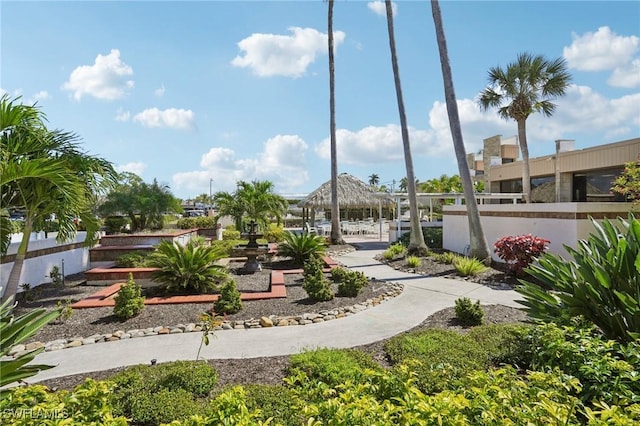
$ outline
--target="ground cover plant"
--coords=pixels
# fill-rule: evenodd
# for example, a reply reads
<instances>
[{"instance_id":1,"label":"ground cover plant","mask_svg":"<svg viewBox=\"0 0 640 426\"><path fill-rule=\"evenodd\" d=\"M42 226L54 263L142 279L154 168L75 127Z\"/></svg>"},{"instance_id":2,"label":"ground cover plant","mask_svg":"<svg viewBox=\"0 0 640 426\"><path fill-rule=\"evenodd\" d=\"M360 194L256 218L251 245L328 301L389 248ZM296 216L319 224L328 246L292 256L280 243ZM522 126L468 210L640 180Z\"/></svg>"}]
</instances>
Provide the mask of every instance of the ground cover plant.
<instances>
[{"instance_id":1,"label":"ground cover plant","mask_svg":"<svg viewBox=\"0 0 640 426\"><path fill-rule=\"evenodd\" d=\"M588 239L579 241L577 248L565 247L573 260L568 260L556 255L546 254L539 259L538 264L529 266L526 272L541 282L542 286L524 280L518 290L525 298L524 304L533 318L568 325L572 318L581 316L599 327L605 337L624 342L629 342L640 338L640 221L630 214L628 220L619 219L617 225L605 219L601 225L592 220L596 233L590 235Z\"/></svg>"}]
</instances>

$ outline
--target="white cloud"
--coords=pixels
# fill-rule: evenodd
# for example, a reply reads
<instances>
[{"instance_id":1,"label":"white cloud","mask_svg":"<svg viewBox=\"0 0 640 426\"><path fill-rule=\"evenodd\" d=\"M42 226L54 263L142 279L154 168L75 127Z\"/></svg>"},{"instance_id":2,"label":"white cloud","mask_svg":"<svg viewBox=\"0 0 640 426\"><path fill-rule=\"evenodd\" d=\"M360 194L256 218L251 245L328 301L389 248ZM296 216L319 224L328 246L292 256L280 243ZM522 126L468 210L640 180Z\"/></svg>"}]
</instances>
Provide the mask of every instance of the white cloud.
<instances>
[{"instance_id":1,"label":"white cloud","mask_svg":"<svg viewBox=\"0 0 640 426\"><path fill-rule=\"evenodd\" d=\"M212 148L202 156L200 163L201 170L179 173L173 175L173 186L182 192L188 192L196 193L209 185L209 179L213 179L214 191L234 191L237 180L267 180L272 181L278 192L290 192L304 183L309 179L304 158L308 147L306 142L297 135L278 135L264 142L263 150L254 157L250 158L238 158L235 151L229 148L217 147Z\"/></svg>"},{"instance_id":2,"label":"white cloud","mask_svg":"<svg viewBox=\"0 0 640 426\"><path fill-rule=\"evenodd\" d=\"M156 89L154 92L155 96L160 97L164 96L166 90L164 84L162 84L160 88Z\"/></svg>"},{"instance_id":3,"label":"white cloud","mask_svg":"<svg viewBox=\"0 0 640 426\"><path fill-rule=\"evenodd\" d=\"M189 129L194 127L195 123L195 114L190 110L171 108L164 110L160 110L157 108L149 108L137 114L133 117L133 121L141 123L144 127L174 128L172 129Z\"/></svg>"},{"instance_id":4,"label":"white cloud","mask_svg":"<svg viewBox=\"0 0 640 426\"><path fill-rule=\"evenodd\" d=\"M141 176L144 171L147 167L146 163L138 162L132 162L122 165L117 165L115 168L118 173L127 172L133 173L139 176Z\"/></svg>"},{"instance_id":5,"label":"white cloud","mask_svg":"<svg viewBox=\"0 0 640 426\"><path fill-rule=\"evenodd\" d=\"M119 108L116 113L115 119L116 121L127 122L130 120L131 115L129 111L126 111L121 108Z\"/></svg>"},{"instance_id":6,"label":"white cloud","mask_svg":"<svg viewBox=\"0 0 640 426\"><path fill-rule=\"evenodd\" d=\"M37 102L37 101L41 101L50 99L51 98L50 94L46 91L45 90L41 90L32 96L33 100Z\"/></svg>"},{"instance_id":7,"label":"white cloud","mask_svg":"<svg viewBox=\"0 0 640 426\"><path fill-rule=\"evenodd\" d=\"M380 16L385 16L386 18L386 6L384 1L383 1L378 0L367 3L367 7L376 14ZM397 4L394 2L392 2L392 12L394 16L397 14Z\"/></svg>"},{"instance_id":8,"label":"white cloud","mask_svg":"<svg viewBox=\"0 0 640 426\"><path fill-rule=\"evenodd\" d=\"M599 28L595 33L588 32L581 36L573 34L573 42L570 47L565 47L563 51L564 57L570 67L583 71L603 71L612 70L612 74L606 82L613 87L632 88L640 86L640 58L635 56L640 48L640 36L621 36L611 31L609 27L604 26Z\"/></svg>"},{"instance_id":9,"label":"white cloud","mask_svg":"<svg viewBox=\"0 0 640 426\"><path fill-rule=\"evenodd\" d=\"M605 132L612 135L622 136L626 135L630 137L633 133L631 127L637 129L640 124L640 93L625 96L615 99L608 99L586 86L570 85L566 96L556 101L557 107L552 118L541 117L539 113L531 116L527 123L527 129L532 131L534 135L543 139L550 140L562 138L563 134L580 133L590 133Z\"/></svg>"},{"instance_id":10,"label":"white cloud","mask_svg":"<svg viewBox=\"0 0 640 426\"><path fill-rule=\"evenodd\" d=\"M392 123L385 126L369 126L354 132L346 129L340 129L336 130L337 154L339 163L358 165L365 165L396 162L404 159L403 149L400 126ZM421 130L410 127L409 129L411 150L413 155L440 155L441 149L437 145L432 131ZM322 158L330 159L330 139L326 138L315 147L316 154Z\"/></svg>"},{"instance_id":11,"label":"white cloud","mask_svg":"<svg viewBox=\"0 0 640 426\"><path fill-rule=\"evenodd\" d=\"M582 35L572 34L573 41L571 45L563 49L563 55L570 67L583 71L597 71L610 70L626 65L632 60L640 45L640 38L636 36L620 36L611 31L609 27L605 26L599 28L595 33L589 32Z\"/></svg>"},{"instance_id":12,"label":"white cloud","mask_svg":"<svg viewBox=\"0 0 640 426\"><path fill-rule=\"evenodd\" d=\"M640 86L640 58L635 58L630 64L616 68L610 77L607 81L608 84L615 87L632 88Z\"/></svg>"},{"instance_id":13,"label":"white cloud","mask_svg":"<svg viewBox=\"0 0 640 426\"><path fill-rule=\"evenodd\" d=\"M277 76L300 77L305 73L309 65L314 62L319 53L324 54L328 52L327 35L311 28L290 27L291 35L282 35L255 33L239 42L238 45L243 54L235 57L231 62L233 66L252 69L253 73L261 77ZM337 30L334 34L334 44L336 48L345 40L345 33Z\"/></svg>"},{"instance_id":14,"label":"white cloud","mask_svg":"<svg viewBox=\"0 0 640 426\"><path fill-rule=\"evenodd\" d=\"M128 90L134 87L134 81L129 78L134 74L132 68L121 60L119 49L112 49L110 53L106 55L98 54L93 65L83 65L74 69L71 74L68 81L63 84L62 89L73 92L73 98L78 101L85 95L88 95L100 99L112 100L122 98L126 94Z\"/></svg>"}]
</instances>

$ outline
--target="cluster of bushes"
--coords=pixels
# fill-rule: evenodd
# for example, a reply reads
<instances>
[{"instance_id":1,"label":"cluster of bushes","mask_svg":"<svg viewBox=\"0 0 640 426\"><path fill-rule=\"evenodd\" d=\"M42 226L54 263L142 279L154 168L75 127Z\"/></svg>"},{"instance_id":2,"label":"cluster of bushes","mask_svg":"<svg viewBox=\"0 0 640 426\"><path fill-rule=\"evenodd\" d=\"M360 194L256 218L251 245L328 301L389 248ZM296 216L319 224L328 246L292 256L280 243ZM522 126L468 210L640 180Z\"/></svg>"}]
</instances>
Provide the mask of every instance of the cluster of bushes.
<instances>
[{"instance_id":1,"label":"cluster of bushes","mask_svg":"<svg viewBox=\"0 0 640 426\"><path fill-rule=\"evenodd\" d=\"M210 229L216 227L216 222L214 218L205 216L200 216L198 217L187 217L181 218L177 220L176 225L179 229Z\"/></svg>"},{"instance_id":2,"label":"cluster of bushes","mask_svg":"<svg viewBox=\"0 0 640 426\"><path fill-rule=\"evenodd\" d=\"M443 229L440 227L423 227L422 230L425 243L430 249L442 249L443 245ZM403 246L408 247L410 240L410 233L403 233L398 240Z\"/></svg>"},{"instance_id":3,"label":"cluster of bushes","mask_svg":"<svg viewBox=\"0 0 640 426\"><path fill-rule=\"evenodd\" d=\"M316 257L320 257L326 253L326 242L324 238L315 234L304 232L300 233L284 232L282 243L278 244L278 255L291 258L293 262L299 265L303 265L308 259Z\"/></svg>"},{"instance_id":4,"label":"cluster of bushes","mask_svg":"<svg viewBox=\"0 0 640 426\"><path fill-rule=\"evenodd\" d=\"M11 398L0 400L0 409L5 413L20 409L43 410L61 409L73 424L126 424L125 417L135 424L145 425L169 423L176 425L253 424L311 425L332 424L439 424L488 424L636 424L640 419L640 342L622 343L606 340L593 328L546 325L492 325L475 327L465 334L451 331L431 329L398 335L386 342L385 349L393 366L385 370L366 353L351 349L320 349L293 355L283 384L238 386L217 390L217 372L206 363L182 361L152 366L134 366L102 383L89 380L72 391L50 392L37 385L14 389Z\"/></svg>"},{"instance_id":5,"label":"cluster of bushes","mask_svg":"<svg viewBox=\"0 0 640 426\"><path fill-rule=\"evenodd\" d=\"M115 260L115 266L119 268L138 268L147 266L147 257L149 253L144 251L134 251L118 256Z\"/></svg>"}]
</instances>

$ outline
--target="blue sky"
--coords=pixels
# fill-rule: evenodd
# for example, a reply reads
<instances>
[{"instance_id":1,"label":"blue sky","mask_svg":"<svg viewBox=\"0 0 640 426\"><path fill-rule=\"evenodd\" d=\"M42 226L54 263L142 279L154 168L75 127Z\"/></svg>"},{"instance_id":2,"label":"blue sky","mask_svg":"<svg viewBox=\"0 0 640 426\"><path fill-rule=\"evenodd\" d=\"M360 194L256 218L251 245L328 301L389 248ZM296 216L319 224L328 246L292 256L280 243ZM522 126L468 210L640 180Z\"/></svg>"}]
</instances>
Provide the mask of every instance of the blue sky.
<instances>
[{"instance_id":1,"label":"blue sky","mask_svg":"<svg viewBox=\"0 0 640 426\"><path fill-rule=\"evenodd\" d=\"M169 185L176 196L185 199L211 190L233 191L237 180L272 180L280 193L306 193L330 178L327 31L327 4L322 1L207 1L185 2L157 1L40 1L1 1L1 41L0 90L29 103L37 102L49 119L49 126L77 133L88 153L106 158L118 168ZM489 67L505 66L523 52L566 58L573 80L566 97L557 100L557 111L551 119L533 115L527 122L530 153L533 157L553 153L555 139L575 139L578 149L640 136L640 1L587 1L441 1L441 7L467 153L479 151L483 139L500 133L506 138L517 133L515 122L501 120L494 111L480 112L476 98L486 84ZM383 2L350 0L335 2L334 11L338 169L365 180L374 172L387 185L406 176ZM416 177L421 181L458 173L446 113L441 72L429 1L399 1L395 3L396 41Z\"/></svg>"}]
</instances>

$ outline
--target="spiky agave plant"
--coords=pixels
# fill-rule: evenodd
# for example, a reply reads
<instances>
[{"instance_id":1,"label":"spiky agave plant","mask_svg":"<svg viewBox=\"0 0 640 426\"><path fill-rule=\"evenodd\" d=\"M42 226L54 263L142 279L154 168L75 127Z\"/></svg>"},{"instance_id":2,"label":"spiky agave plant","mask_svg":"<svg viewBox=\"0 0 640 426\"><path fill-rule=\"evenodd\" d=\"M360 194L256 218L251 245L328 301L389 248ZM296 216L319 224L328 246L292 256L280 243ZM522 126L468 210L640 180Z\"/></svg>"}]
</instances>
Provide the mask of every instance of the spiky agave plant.
<instances>
[{"instance_id":1,"label":"spiky agave plant","mask_svg":"<svg viewBox=\"0 0 640 426\"><path fill-rule=\"evenodd\" d=\"M44 308L36 309L16 317L13 312L15 306L12 296L0 305L0 388L35 375L40 371L52 368L54 366L34 364L29 365L36 355L44 350L44 347L25 352L14 358L9 358L8 354L13 347L24 342L48 323L58 317L60 313L58 310L48 311ZM2 399L9 390L0 390L0 399Z\"/></svg>"},{"instance_id":2,"label":"spiky agave plant","mask_svg":"<svg viewBox=\"0 0 640 426\"><path fill-rule=\"evenodd\" d=\"M194 239L190 241L184 246L170 241L162 241L157 247L156 251L149 256L148 264L159 269L152 274L153 281L164 283L169 291L176 291L202 293L210 292L217 288L219 284L227 280L228 272L226 267L216 262L227 255L222 248L203 244L202 242Z\"/></svg>"}]
</instances>

